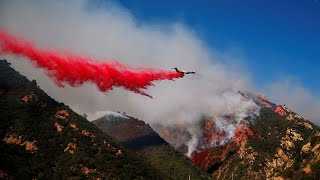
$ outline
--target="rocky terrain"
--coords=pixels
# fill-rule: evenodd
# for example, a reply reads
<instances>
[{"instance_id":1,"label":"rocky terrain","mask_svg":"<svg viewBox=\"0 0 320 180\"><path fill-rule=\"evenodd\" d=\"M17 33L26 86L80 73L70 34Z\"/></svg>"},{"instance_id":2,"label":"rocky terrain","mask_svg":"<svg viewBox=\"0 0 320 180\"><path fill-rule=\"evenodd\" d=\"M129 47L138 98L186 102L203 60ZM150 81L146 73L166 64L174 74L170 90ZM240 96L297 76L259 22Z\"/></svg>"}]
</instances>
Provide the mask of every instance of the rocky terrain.
<instances>
[{"instance_id":1,"label":"rocky terrain","mask_svg":"<svg viewBox=\"0 0 320 180\"><path fill-rule=\"evenodd\" d=\"M202 133L202 139L196 150L190 157L194 164L198 165L211 174L213 179L315 179L319 179L320 175L320 132L319 128L296 113L292 111L284 105L277 105L268 100L264 95L249 95L239 92L245 101L251 99L261 107L259 115L253 118L245 118L240 122L235 130L233 138L227 141L226 132L220 130L212 119L208 118L204 118L201 125ZM108 120L102 118L94 122L99 127L129 148L133 148L128 141L134 141L140 137L146 138L145 144L148 144L147 135L154 136L154 144L159 139L151 128L142 121L127 116L127 118L112 118ZM183 144L186 131L182 125L178 128L164 128L158 133L161 137L183 154L187 154L187 146ZM223 117L232 122L233 115Z\"/></svg>"},{"instance_id":2,"label":"rocky terrain","mask_svg":"<svg viewBox=\"0 0 320 180\"><path fill-rule=\"evenodd\" d=\"M188 136L185 125L181 124L177 127L157 127L157 133L145 122L129 116L105 116L91 123L71 110L68 106L57 102L40 89L35 81L30 81L10 67L8 62L0 60L0 140L1 152L0 179L69 179L189 179L252 179L320 179L320 128L283 105L277 105L262 95L238 92L242 97L243 101L254 101L259 107L259 114L253 113L235 122L236 117L233 113L218 115L226 122L237 126L229 132L220 128L215 118L204 116L199 125L201 131L200 138L193 152L187 155L189 145L185 143ZM256 110L248 108L248 112Z\"/></svg>"},{"instance_id":3,"label":"rocky terrain","mask_svg":"<svg viewBox=\"0 0 320 180\"><path fill-rule=\"evenodd\" d=\"M103 131L111 136L118 142L124 145L129 149L136 152L143 158L153 166L161 175L163 179L188 179L190 175L190 179L208 179L211 177L203 169L192 163L190 159L177 151L157 134L152 128L143 121L134 118L129 116L119 116L115 117L115 116L110 115L102 117L92 122Z\"/></svg>"},{"instance_id":4,"label":"rocky terrain","mask_svg":"<svg viewBox=\"0 0 320 180\"><path fill-rule=\"evenodd\" d=\"M0 179L106 179L161 179L161 175L147 162L135 154L128 151L121 145L117 143L109 136L102 132L94 125L81 116L72 111L69 107L52 99L38 87L35 81L31 82L11 68L5 60L0 60L0 117L1 121L0 126L0 157L1 161L0 166Z\"/></svg>"},{"instance_id":5,"label":"rocky terrain","mask_svg":"<svg viewBox=\"0 0 320 180\"><path fill-rule=\"evenodd\" d=\"M224 144L226 133L217 129L213 120L203 119L202 130L202 140L197 149L190 157L194 163L202 167L216 179L228 179L232 178L237 179L319 179L320 175L320 132L319 128L296 113L292 111L284 105L277 105L269 101L265 96L259 95L249 95L239 92L243 95L244 99L253 99L261 108L259 116L253 119L243 119L236 129L233 138ZM179 144L178 140L182 138L183 129L164 129L160 135L169 142L174 142L173 145ZM181 144L179 149L182 153L186 153L185 147ZM213 140L216 144L212 144Z\"/></svg>"}]
</instances>

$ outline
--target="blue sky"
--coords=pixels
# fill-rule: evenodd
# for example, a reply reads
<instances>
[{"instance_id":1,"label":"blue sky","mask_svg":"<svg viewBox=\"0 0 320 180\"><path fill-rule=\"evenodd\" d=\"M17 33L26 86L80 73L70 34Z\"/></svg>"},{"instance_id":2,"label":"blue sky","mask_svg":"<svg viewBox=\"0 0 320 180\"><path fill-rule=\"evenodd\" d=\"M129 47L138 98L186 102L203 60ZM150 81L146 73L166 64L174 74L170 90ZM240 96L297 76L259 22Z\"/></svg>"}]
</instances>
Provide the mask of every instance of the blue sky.
<instances>
[{"instance_id":1,"label":"blue sky","mask_svg":"<svg viewBox=\"0 0 320 180\"><path fill-rule=\"evenodd\" d=\"M20 72L27 74L30 79L37 79L42 88L52 96L66 103L79 109L79 112L93 112L103 110L118 110L125 111L134 115L161 110L165 114L171 111L175 112L176 105L168 107L167 104L179 94L182 98L177 101L192 112L200 112L211 105L218 106L225 103L204 103L198 99L220 99L219 93L215 91L226 88L241 89L243 84L249 91L265 93L276 104L285 104L298 113L320 125L319 115L320 107L319 59L320 55L320 0L237 0L183 1L119 0L45 1L35 0L24 4L19 1L7 0L0 3L0 26L33 41L38 44L42 44L49 48L67 49L73 52L93 55L101 58L111 57L131 65L167 68L178 66L189 70L203 68L206 76L197 80L186 78L182 81L178 81L169 89L160 82L156 88L149 90L157 93L158 97L156 103L150 103L146 105L145 99L135 98L135 94L115 94L108 96L102 95L95 89L90 90L90 96L79 88L73 89L59 89L41 75L36 74L32 67L17 63ZM188 87L196 87L198 97L190 96L194 91ZM230 68L219 64L225 60L227 64L234 63ZM147 116L141 119L155 118L153 113ZM197 101L198 110L194 110L193 102ZM208 57L213 58L211 63L206 62ZM141 110L136 104L144 105ZM132 104L128 102L128 97L132 99ZM252 78L253 83L246 80ZM144 108L149 106L150 110Z\"/></svg>"},{"instance_id":2,"label":"blue sky","mask_svg":"<svg viewBox=\"0 0 320 180\"><path fill-rule=\"evenodd\" d=\"M192 29L208 46L222 51L234 51L242 56L244 65L250 72L254 78L253 80L256 85L261 88L266 84L276 80L280 77L284 78L288 77L296 79L302 83L305 88L309 90L314 94L319 94L320 86L319 80L320 74L320 1L312 0L243 0L239 1L233 0L213 0L191 1L174 1L164 0L160 1L140 0L129 1L121 0L116 2L121 6L129 10L140 22L145 23L157 21L162 22L181 22Z\"/></svg>"}]
</instances>

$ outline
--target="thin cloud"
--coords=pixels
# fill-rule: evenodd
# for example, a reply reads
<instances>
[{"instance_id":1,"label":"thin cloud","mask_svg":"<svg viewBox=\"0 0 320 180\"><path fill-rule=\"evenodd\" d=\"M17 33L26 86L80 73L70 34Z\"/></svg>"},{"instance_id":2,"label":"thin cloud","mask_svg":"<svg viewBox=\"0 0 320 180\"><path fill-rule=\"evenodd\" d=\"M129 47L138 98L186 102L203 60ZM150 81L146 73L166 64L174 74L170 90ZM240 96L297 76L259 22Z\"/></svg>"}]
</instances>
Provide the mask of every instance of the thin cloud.
<instances>
[{"instance_id":1,"label":"thin cloud","mask_svg":"<svg viewBox=\"0 0 320 180\"><path fill-rule=\"evenodd\" d=\"M290 78L282 78L277 81L272 83L267 86L266 91L267 95L277 104L285 104L293 110L307 119L320 126L319 111L320 113L320 96L314 95L311 91L304 87L300 81L295 78Z\"/></svg>"}]
</instances>

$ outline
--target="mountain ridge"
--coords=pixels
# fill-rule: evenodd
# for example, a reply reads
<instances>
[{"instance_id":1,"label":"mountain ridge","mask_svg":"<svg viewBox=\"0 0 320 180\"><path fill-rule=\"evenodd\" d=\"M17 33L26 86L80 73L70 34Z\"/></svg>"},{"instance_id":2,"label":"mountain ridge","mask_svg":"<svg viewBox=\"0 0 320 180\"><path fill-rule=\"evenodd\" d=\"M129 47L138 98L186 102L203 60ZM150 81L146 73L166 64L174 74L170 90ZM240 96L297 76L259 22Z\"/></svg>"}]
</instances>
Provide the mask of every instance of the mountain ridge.
<instances>
[{"instance_id":1,"label":"mountain ridge","mask_svg":"<svg viewBox=\"0 0 320 180\"><path fill-rule=\"evenodd\" d=\"M320 162L320 131L318 127L291 110L284 105L277 105L269 100L263 95L255 95L238 92L242 95L244 100L252 100L261 107L259 116L252 120L244 118L236 128L234 137L225 144L220 144L226 137L225 133L216 128L214 120L204 118L202 128L202 144L197 145L197 149L190 157L194 163L202 167L216 179L228 179L232 177L238 179L258 179L262 178L267 179L285 179L289 178L298 179L304 178L311 179L317 179L320 174L319 170ZM169 143L171 138L175 140L183 130L177 131L173 131L169 129L165 129L166 133L160 133ZM219 142L212 146L207 146L206 142ZM231 114L229 118L233 119ZM180 152L185 153L185 151Z\"/></svg>"},{"instance_id":2,"label":"mountain ridge","mask_svg":"<svg viewBox=\"0 0 320 180\"><path fill-rule=\"evenodd\" d=\"M192 179L210 179L210 176L206 172L196 165L192 163L190 159L174 149L174 148L163 139L147 124L143 121L127 115L126 117L115 117L109 115L108 117L104 116L91 122L104 132L110 135L118 142L122 144L127 147L127 148L136 152L145 159L157 169L162 175L162 179L188 179L189 177Z\"/></svg>"},{"instance_id":3,"label":"mountain ridge","mask_svg":"<svg viewBox=\"0 0 320 180\"><path fill-rule=\"evenodd\" d=\"M235 131L234 137L224 144L198 149L190 158L193 162L201 167L209 173L215 179L230 179L228 178L242 179L317 179L320 174L319 170L320 164L320 128L291 110L284 105L277 105L269 100L264 96L258 94L253 100L261 107L259 115L254 120L250 119L243 119ZM211 121L204 121L202 126L205 139L201 142L208 142L215 138L216 142L219 142L225 138L225 134L215 129ZM173 138L176 140L183 131L178 131L178 134L170 134L172 130L166 129L159 134L163 139ZM183 154L187 153L182 145L178 150ZM244 99L252 98L248 96L243 93ZM123 118L123 122L127 121ZM170 140L166 142L174 142Z\"/></svg>"},{"instance_id":4,"label":"mountain ridge","mask_svg":"<svg viewBox=\"0 0 320 180\"><path fill-rule=\"evenodd\" d=\"M0 117L1 121L0 132L0 144L1 150L0 157L1 161L0 170L0 178L9 179L58 179L74 178L107 179L161 179L161 177L152 166L134 153L130 152L123 146L118 144L109 136L101 132L98 128L81 116L72 111L68 106L57 102L40 89L35 80L31 82L10 67L8 62L4 60L0 60Z\"/></svg>"},{"instance_id":5,"label":"mountain ridge","mask_svg":"<svg viewBox=\"0 0 320 180\"><path fill-rule=\"evenodd\" d=\"M142 121L129 116L123 117L116 117L113 121L101 119L102 123L93 122L97 127L71 110L68 106L57 102L40 89L36 82L28 80L10 67L8 62L0 59L0 117L1 155L0 178L10 179L16 179L20 177L44 179L57 178L79 178L162 179L174 179L180 177L187 178L190 174L192 179L209 179L208 173L215 179L318 179L320 175L320 128L283 105L278 105L272 102L262 95L254 95L249 93L237 92L242 95L243 101L253 101L261 107L259 114L241 119L235 128L232 138L228 139L228 135L225 131L218 128L214 118L205 117L200 121L201 139L195 150L188 159L185 155L188 151L184 138L184 125L177 128L164 127L157 133L147 124ZM236 117L232 114L222 114L221 118L228 122L233 122Z\"/></svg>"}]
</instances>

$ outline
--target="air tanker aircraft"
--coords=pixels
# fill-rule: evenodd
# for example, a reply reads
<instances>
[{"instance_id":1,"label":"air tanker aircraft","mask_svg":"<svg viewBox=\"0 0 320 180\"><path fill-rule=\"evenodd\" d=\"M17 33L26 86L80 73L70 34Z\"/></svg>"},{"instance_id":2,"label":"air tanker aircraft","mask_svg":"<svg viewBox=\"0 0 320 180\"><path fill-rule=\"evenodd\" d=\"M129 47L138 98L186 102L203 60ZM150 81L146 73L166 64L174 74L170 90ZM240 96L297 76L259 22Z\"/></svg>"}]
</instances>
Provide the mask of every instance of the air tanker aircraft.
<instances>
[{"instance_id":1,"label":"air tanker aircraft","mask_svg":"<svg viewBox=\"0 0 320 180\"><path fill-rule=\"evenodd\" d=\"M177 73L179 73L183 76L187 74L194 74L197 72L193 71L182 71L175 67L176 68L172 68L175 69Z\"/></svg>"}]
</instances>

